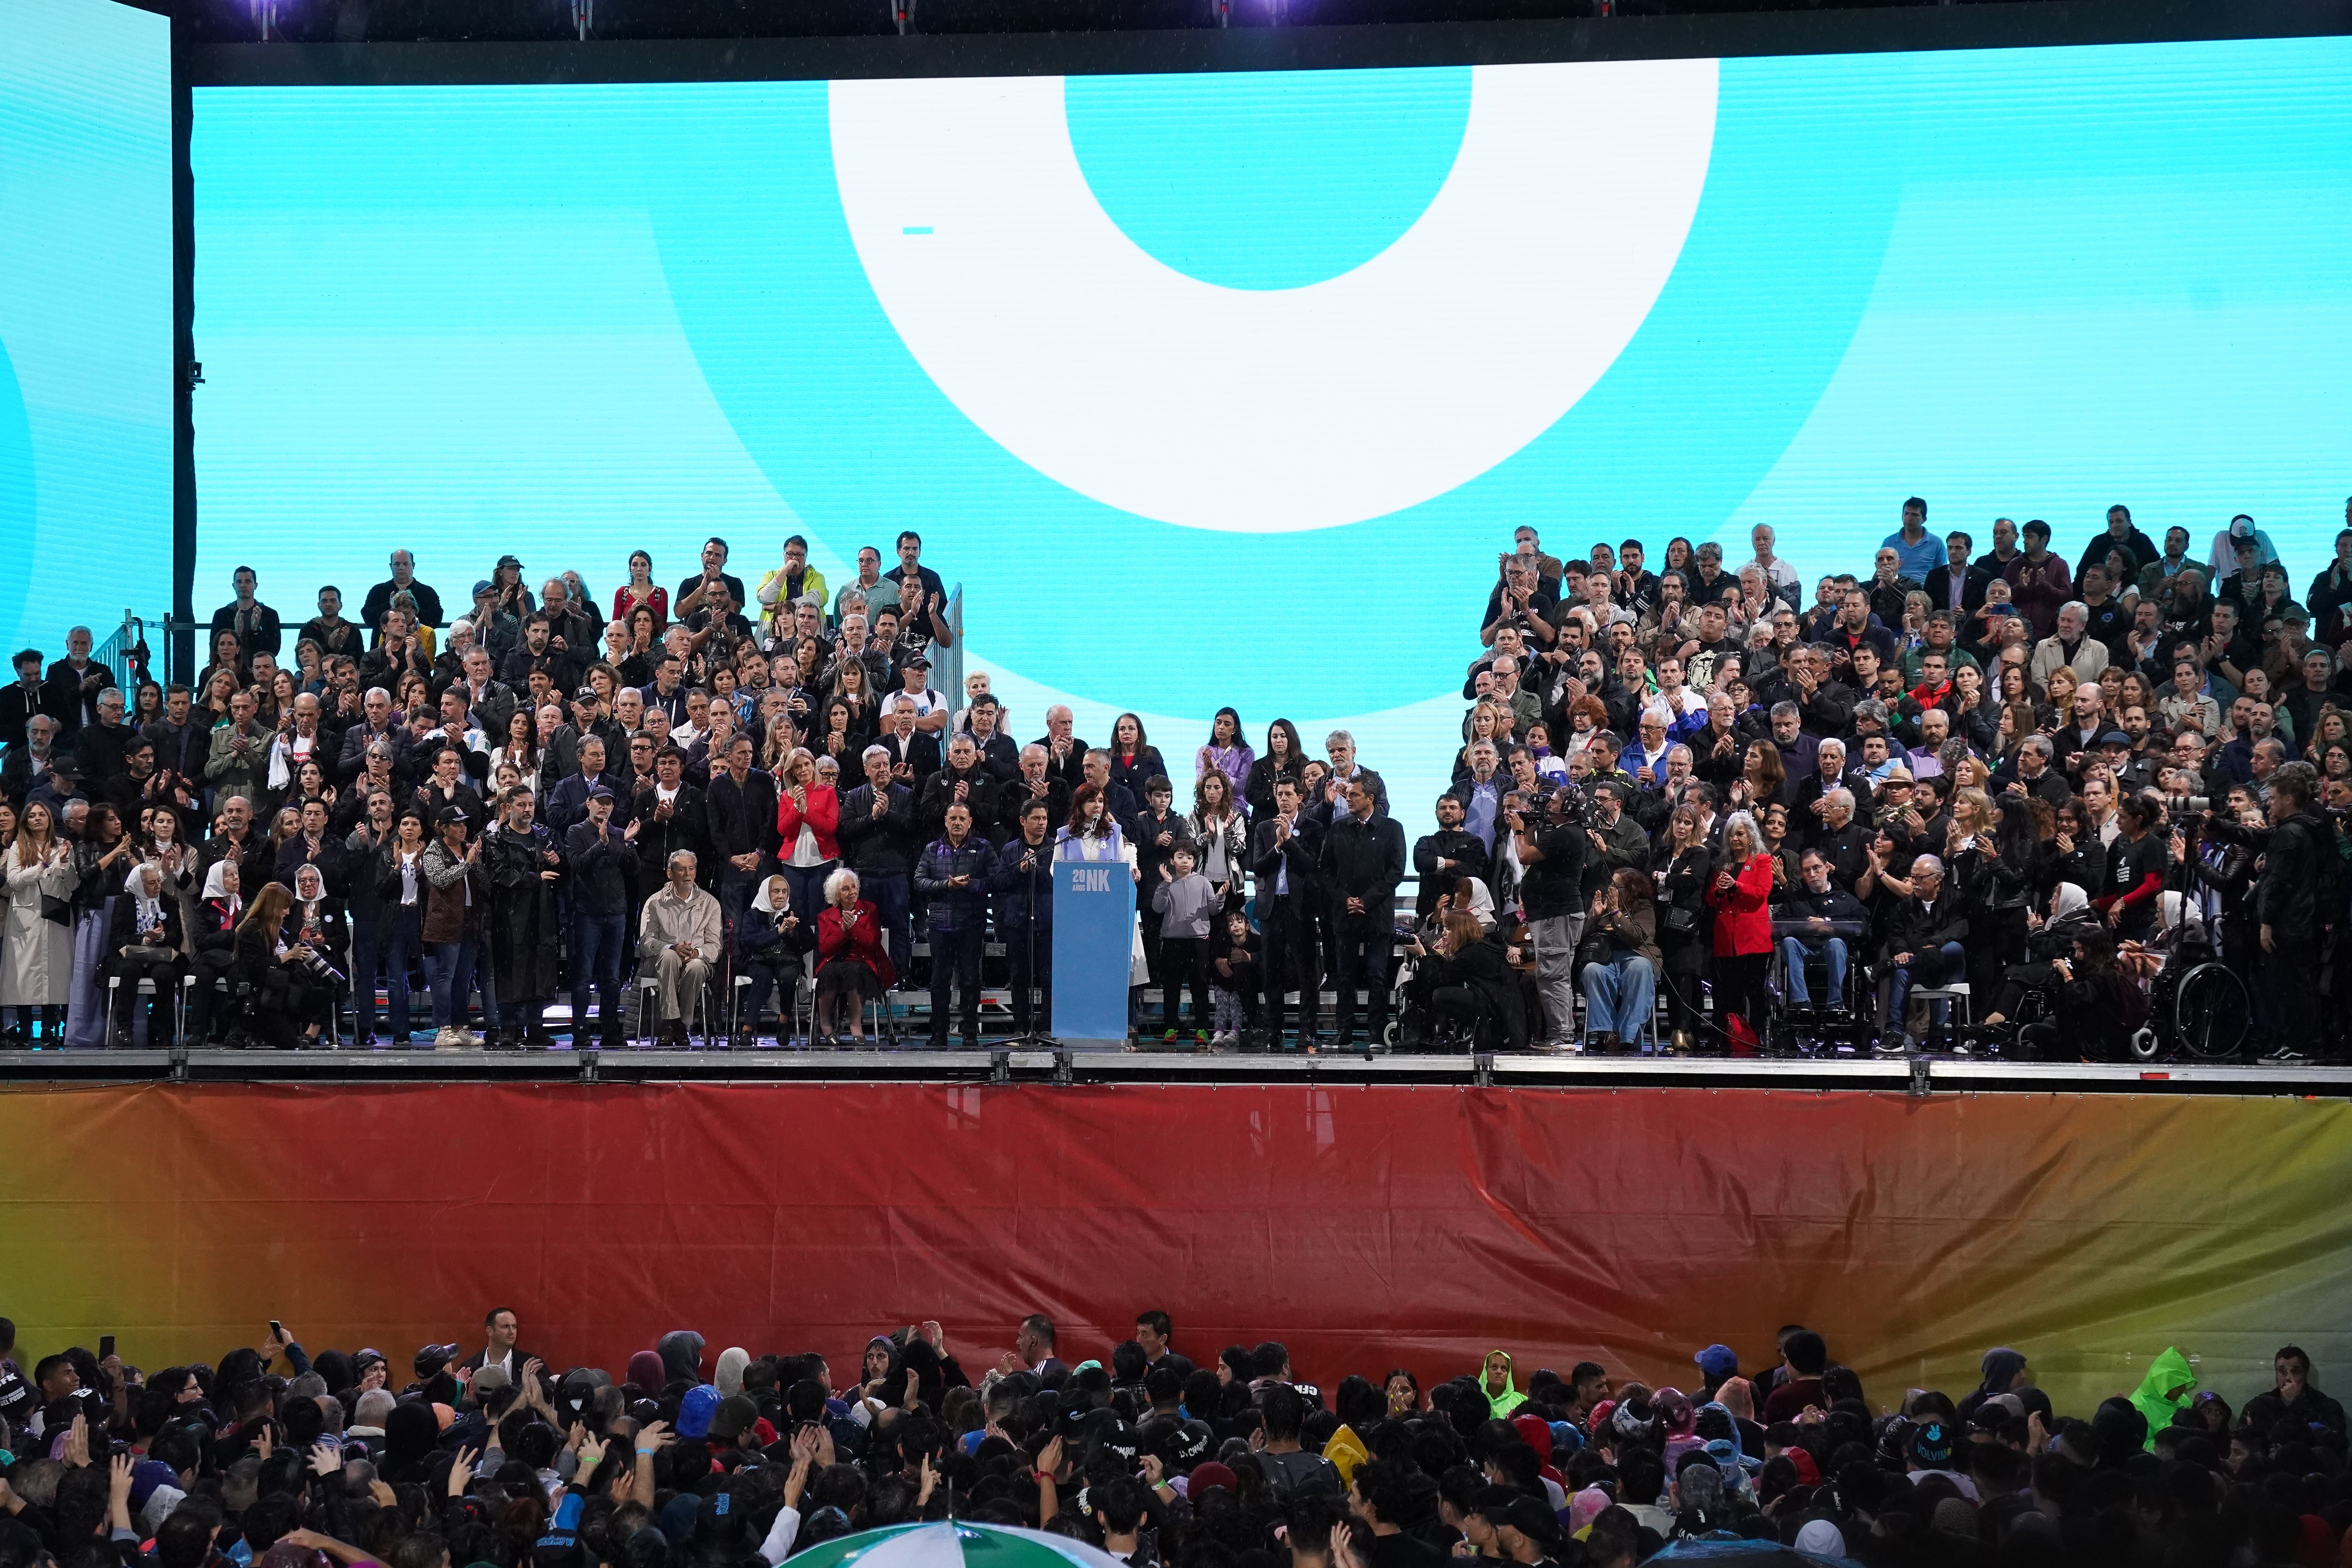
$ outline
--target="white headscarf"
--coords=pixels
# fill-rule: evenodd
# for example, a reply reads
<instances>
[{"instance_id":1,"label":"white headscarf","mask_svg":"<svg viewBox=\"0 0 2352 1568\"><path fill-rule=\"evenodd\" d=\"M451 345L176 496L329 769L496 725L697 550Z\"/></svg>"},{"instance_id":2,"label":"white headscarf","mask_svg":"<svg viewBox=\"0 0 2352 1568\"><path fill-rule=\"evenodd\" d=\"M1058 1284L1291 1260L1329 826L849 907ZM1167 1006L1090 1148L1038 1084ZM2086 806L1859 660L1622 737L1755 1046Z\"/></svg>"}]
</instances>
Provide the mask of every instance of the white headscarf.
<instances>
[{"instance_id":1,"label":"white headscarf","mask_svg":"<svg viewBox=\"0 0 2352 1568\"><path fill-rule=\"evenodd\" d=\"M307 907L315 906L323 900L326 895L322 874L315 864L306 862L298 867L295 880L296 900ZM315 895L304 895L301 890L302 880L306 875L317 884L318 890Z\"/></svg>"},{"instance_id":2,"label":"white headscarf","mask_svg":"<svg viewBox=\"0 0 2352 1568\"><path fill-rule=\"evenodd\" d=\"M1496 923L1495 907L1491 892L1483 879L1474 877L1465 877L1457 881L1457 891L1467 889L1469 897L1467 911L1478 920L1482 931L1492 931Z\"/></svg>"},{"instance_id":3,"label":"white headscarf","mask_svg":"<svg viewBox=\"0 0 2352 1568\"><path fill-rule=\"evenodd\" d=\"M789 899L784 906L779 907L774 900L772 890L784 879L779 877L771 877L761 880L751 905L754 910L771 916L789 912Z\"/></svg>"},{"instance_id":4,"label":"white headscarf","mask_svg":"<svg viewBox=\"0 0 2352 1568\"><path fill-rule=\"evenodd\" d=\"M1794 1548L1799 1553L1818 1558L1843 1558L1847 1554L1843 1535L1834 1523L1826 1520L1814 1520L1802 1526L1795 1538Z\"/></svg>"},{"instance_id":5,"label":"white headscarf","mask_svg":"<svg viewBox=\"0 0 2352 1568\"><path fill-rule=\"evenodd\" d=\"M2057 884L2056 903L2053 919L2062 918L2083 910L2088 903L2088 898L2083 888L2070 882Z\"/></svg>"},{"instance_id":6,"label":"white headscarf","mask_svg":"<svg viewBox=\"0 0 2352 1568\"><path fill-rule=\"evenodd\" d=\"M159 889L169 889L169 881L158 865L149 860L133 864L125 885L125 891L132 897L135 906L134 931L143 931L163 925L162 892L151 898L144 890L143 875L151 869L156 873Z\"/></svg>"},{"instance_id":7,"label":"white headscarf","mask_svg":"<svg viewBox=\"0 0 2352 1568\"><path fill-rule=\"evenodd\" d=\"M205 900L226 899L230 901L233 911L241 901L238 896L231 893L226 886L226 868L229 862L224 859L215 862L208 868L200 897Z\"/></svg>"}]
</instances>

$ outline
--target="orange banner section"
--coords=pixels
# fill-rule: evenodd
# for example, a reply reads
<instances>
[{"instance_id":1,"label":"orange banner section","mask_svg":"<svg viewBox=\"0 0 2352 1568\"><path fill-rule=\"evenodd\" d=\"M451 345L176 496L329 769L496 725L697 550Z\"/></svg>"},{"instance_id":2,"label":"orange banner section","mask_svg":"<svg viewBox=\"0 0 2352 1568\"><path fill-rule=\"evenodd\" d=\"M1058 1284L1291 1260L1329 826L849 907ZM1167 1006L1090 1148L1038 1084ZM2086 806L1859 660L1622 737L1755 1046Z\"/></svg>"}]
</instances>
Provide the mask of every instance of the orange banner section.
<instances>
[{"instance_id":1,"label":"orange banner section","mask_svg":"<svg viewBox=\"0 0 2352 1568\"><path fill-rule=\"evenodd\" d=\"M127 1357L150 1368L254 1342L274 1316L312 1347L377 1345L401 1364L424 1342L472 1339L490 1306L516 1308L529 1350L615 1368L668 1328L696 1327L717 1347L824 1352L845 1374L868 1334L935 1317L975 1377L1032 1310L1061 1325L1063 1357L1104 1356L1146 1307L1173 1314L1179 1349L1205 1365L1227 1343L1282 1339L1307 1380L1412 1367L1427 1385L1507 1346L1524 1369L1590 1358L1654 1383L1693 1380L1692 1352L1719 1340L1759 1367L1783 1321L1815 1327L1882 1405L1912 1384L1967 1388L1986 1347L2014 1344L2053 1394L2086 1402L2136 1383L2149 1356L2178 1344L2233 1404L2266 1384L2271 1351L2298 1340L2325 1367L2352 1342L2352 1217L2339 1199L2352 1160L2352 1105L2273 1098L1849 1095L1731 1090L476 1084L394 1088L138 1087L0 1093L0 1142L15 1176L0 1192L0 1302L31 1354L115 1331Z\"/></svg>"}]
</instances>

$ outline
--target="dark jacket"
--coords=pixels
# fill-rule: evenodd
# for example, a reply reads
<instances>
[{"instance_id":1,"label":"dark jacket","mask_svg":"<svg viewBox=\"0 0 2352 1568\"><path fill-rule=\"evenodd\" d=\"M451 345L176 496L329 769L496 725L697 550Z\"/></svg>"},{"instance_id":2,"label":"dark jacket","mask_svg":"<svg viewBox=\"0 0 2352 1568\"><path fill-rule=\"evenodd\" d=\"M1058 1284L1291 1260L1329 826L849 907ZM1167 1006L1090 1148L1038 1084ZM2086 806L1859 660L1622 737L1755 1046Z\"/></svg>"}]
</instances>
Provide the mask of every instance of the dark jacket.
<instances>
[{"instance_id":1,"label":"dark jacket","mask_svg":"<svg viewBox=\"0 0 2352 1568\"><path fill-rule=\"evenodd\" d=\"M608 772L593 780L578 773L559 781L543 795L540 818L557 834L568 835L572 828L587 821L587 796L592 786L601 784L614 795L611 826L616 830L625 829L635 809L634 795L623 788L620 775Z\"/></svg>"},{"instance_id":2,"label":"dark jacket","mask_svg":"<svg viewBox=\"0 0 2352 1568\"><path fill-rule=\"evenodd\" d=\"M973 832L959 846L952 845L943 837L928 845L915 867L914 886L928 898L927 929L943 932L961 932L984 929L989 888L996 857L988 840ZM961 888L951 885L952 877L969 877L968 884Z\"/></svg>"},{"instance_id":3,"label":"dark jacket","mask_svg":"<svg viewBox=\"0 0 2352 1568\"><path fill-rule=\"evenodd\" d=\"M1523 994L1517 975L1508 969L1497 936L1491 935L1448 959L1432 956L1431 964L1435 986L1463 986L1481 997L1510 1047L1520 1048L1526 1045L1527 1032Z\"/></svg>"},{"instance_id":4,"label":"dark jacket","mask_svg":"<svg viewBox=\"0 0 2352 1568\"><path fill-rule=\"evenodd\" d=\"M635 813L640 823L636 846L642 886L658 889L667 879L669 857L681 850L698 857L698 883L715 881L705 839L706 814L701 790L683 781L672 804L671 815L666 820L657 818L657 790L650 785L635 793Z\"/></svg>"},{"instance_id":5,"label":"dark jacket","mask_svg":"<svg viewBox=\"0 0 2352 1568\"><path fill-rule=\"evenodd\" d=\"M1888 958L1902 953L1921 954L1948 942L1965 942L1969 930L1964 900L1949 887L1943 888L1932 910L1915 895L1900 898L1887 915L1885 951Z\"/></svg>"},{"instance_id":6,"label":"dark jacket","mask_svg":"<svg viewBox=\"0 0 2352 1568\"><path fill-rule=\"evenodd\" d=\"M1827 920L1832 927L1828 933L1853 945L1867 933L1870 911L1853 894L1833 883L1825 892L1815 894L1799 886L1771 906L1772 935L1776 941L1791 936L1802 941L1822 941L1822 935L1808 929L1807 921Z\"/></svg>"},{"instance_id":7,"label":"dark jacket","mask_svg":"<svg viewBox=\"0 0 2352 1568\"><path fill-rule=\"evenodd\" d=\"M969 773L961 773L948 766L931 774L923 784L918 829L927 842L945 836L945 811L954 801L957 784L967 784L965 803L971 814L974 833L984 837L985 826L998 820L999 786L985 766L976 760Z\"/></svg>"},{"instance_id":8,"label":"dark jacket","mask_svg":"<svg viewBox=\"0 0 2352 1568\"><path fill-rule=\"evenodd\" d=\"M247 635L240 637L241 651L247 659L256 652L267 651L275 656L281 651L282 633L278 614L273 608L257 600L253 608ZM238 603L233 600L216 610L211 618L210 628L213 633L235 627L240 609Z\"/></svg>"},{"instance_id":9,"label":"dark jacket","mask_svg":"<svg viewBox=\"0 0 2352 1568\"><path fill-rule=\"evenodd\" d=\"M542 872L562 868L547 863L547 854L562 855L552 832L536 822L526 833L504 826L485 836L481 863L495 918L488 922L488 948L502 1001L523 1002L552 996L558 989L558 952L561 929L557 900L558 882L546 879Z\"/></svg>"},{"instance_id":10,"label":"dark jacket","mask_svg":"<svg viewBox=\"0 0 2352 1568\"><path fill-rule=\"evenodd\" d=\"M881 817L874 816L875 793L870 784L857 786L843 797L837 839L845 862L862 878L872 876L903 877L910 873L917 852L917 825L913 793L905 786L895 783L887 786L888 807Z\"/></svg>"},{"instance_id":11,"label":"dark jacket","mask_svg":"<svg viewBox=\"0 0 2352 1568\"><path fill-rule=\"evenodd\" d=\"M707 822L707 839L720 879L740 880L761 875L778 850L777 816L778 794L772 775L753 768L740 786L724 768L715 770L704 795ZM763 856L762 865L750 872L740 871L727 863L732 857L756 851Z\"/></svg>"},{"instance_id":12,"label":"dark jacket","mask_svg":"<svg viewBox=\"0 0 2352 1568\"><path fill-rule=\"evenodd\" d=\"M1278 817L1270 816L1253 829L1252 863L1261 909L1271 903L1287 913L1305 912L1314 908L1323 831L1302 812L1295 820L1289 839L1277 843ZM1287 896L1277 895L1277 879L1287 870Z\"/></svg>"},{"instance_id":13,"label":"dark jacket","mask_svg":"<svg viewBox=\"0 0 2352 1568\"><path fill-rule=\"evenodd\" d=\"M1440 830L1417 839L1412 851L1413 867L1418 879L1416 914L1426 918L1439 897L1449 894L1461 878L1470 877L1489 882L1492 859L1486 846L1475 836L1463 830ZM1449 868L1438 866L1440 859L1451 859L1456 863Z\"/></svg>"},{"instance_id":14,"label":"dark jacket","mask_svg":"<svg viewBox=\"0 0 2352 1568\"><path fill-rule=\"evenodd\" d=\"M999 849L990 879L990 888L998 897L998 921L1002 931L1025 931L1028 927L1033 897L1036 921L1041 931L1052 929L1052 865L1054 846L1051 839L1033 847L1016 836ZM1027 871L1022 869L1023 859L1034 855L1034 863Z\"/></svg>"},{"instance_id":15,"label":"dark jacket","mask_svg":"<svg viewBox=\"0 0 2352 1568\"><path fill-rule=\"evenodd\" d=\"M1335 921L1386 930L1392 924L1395 892L1404 875L1405 853L1402 826L1391 817L1375 816L1364 822L1343 813L1324 835L1321 856L1326 888ZM1346 911L1346 900L1360 899L1366 907L1360 915Z\"/></svg>"},{"instance_id":16,"label":"dark jacket","mask_svg":"<svg viewBox=\"0 0 2352 1568\"><path fill-rule=\"evenodd\" d=\"M106 957L110 965L119 959L123 947L148 944L136 924L137 899L126 893L115 900L107 940ZM178 951L183 948L184 933L177 893L167 879L158 900L166 936L160 944Z\"/></svg>"},{"instance_id":17,"label":"dark jacket","mask_svg":"<svg viewBox=\"0 0 2352 1568\"><path fill-rule=\"evenodd\" d=\"M583 821L572 826L564 835L563 848L572 903L582 913L599 917L625 916L632 905L629 875L635 863L635 847L624 839L624 830L614 819L601 835L593 823Z\"/></svg>"}]
</instances>

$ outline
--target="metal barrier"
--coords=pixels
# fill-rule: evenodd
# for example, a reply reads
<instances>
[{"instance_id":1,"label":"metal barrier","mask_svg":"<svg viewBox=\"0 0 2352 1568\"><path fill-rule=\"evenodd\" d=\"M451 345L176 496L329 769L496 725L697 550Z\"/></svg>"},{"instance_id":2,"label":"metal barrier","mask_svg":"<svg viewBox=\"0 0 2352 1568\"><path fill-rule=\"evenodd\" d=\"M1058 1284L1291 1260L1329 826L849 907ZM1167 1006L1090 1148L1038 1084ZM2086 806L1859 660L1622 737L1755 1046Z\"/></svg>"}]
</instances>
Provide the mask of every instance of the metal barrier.
<instances>
[{"instance_id":1,"label":"metal barrier","mask_svg":"<svg viewBox=\"0 0 2352 1568\"><path fill-rule=\"evenodd\" d=\"M943 614L952 639L943 653L933 653L934 685L949 703L950 710L961 708L963 702L964 632L961 583L950 588Z\"/></svg>"}]
</instances>

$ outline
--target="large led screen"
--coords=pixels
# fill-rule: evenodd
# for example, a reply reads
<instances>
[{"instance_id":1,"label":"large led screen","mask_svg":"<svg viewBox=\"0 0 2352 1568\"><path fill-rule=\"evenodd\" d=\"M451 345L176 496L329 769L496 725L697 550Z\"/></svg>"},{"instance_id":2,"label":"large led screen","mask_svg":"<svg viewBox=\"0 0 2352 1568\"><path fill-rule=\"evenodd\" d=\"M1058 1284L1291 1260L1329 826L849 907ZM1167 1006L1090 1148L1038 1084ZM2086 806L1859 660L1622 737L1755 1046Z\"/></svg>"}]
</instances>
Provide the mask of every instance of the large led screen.
<instances>
[{"instance_id":1,"label":"large led screen","mask_svg":"<svg viewBox=\"0 0 2352 1568\"><path fill-rule=\"evenodd\" d=\"M69 626L88 623L102 643L127 607L152 619L171 609L173 476L171 99L168 18L103 0L0 0L0 644L9 655L27 645L60 658Z\"/></svg>"},{"instance_id":2,"label":"large led screen","mask_svg":"<svg viewBox=\"0 0 2352 1568\"><path fill-rule=\"evenodd\" d=\"M970 645L1029 736L1061 699L1093 740L1132 708L1181 773L1215 709L1353 731L1415 826L1447 770L1496 553L1528 522L1555 554L1623 537L1721 539L1740 561L1751 525L1769 521L1800 571L1867 570L1905 496L1928 497L1933 528L2046 517L2070 557L2117 500L2154 536L2183 524L2202 551L2234 512L2252 513L2305 582L2327 553L2352 474L2352 42L2344 39L1290 73L645 85L205 89L197 96L200 602L227 598L231 567L250 562L289 612L323 579L354 594L398 544L455 601L509 549L533 578L572 565L607 597L636 546L674 583L709 533L762 571L797 531L837 584L858 547L920 530L927 563L964 588Z\"/></svg>"}]
</instances>

